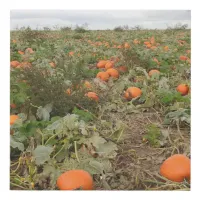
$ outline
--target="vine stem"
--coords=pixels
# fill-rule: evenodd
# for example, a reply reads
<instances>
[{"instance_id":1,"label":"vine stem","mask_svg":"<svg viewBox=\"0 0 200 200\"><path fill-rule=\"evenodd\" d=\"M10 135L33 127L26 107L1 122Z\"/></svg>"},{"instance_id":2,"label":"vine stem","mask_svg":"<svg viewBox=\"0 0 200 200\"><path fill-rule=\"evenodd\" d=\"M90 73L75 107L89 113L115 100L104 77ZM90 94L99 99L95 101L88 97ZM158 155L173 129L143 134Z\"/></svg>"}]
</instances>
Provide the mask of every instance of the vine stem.
<instances>
[{"instance_id":1,"label":"vine stem","mask_svg":"<svg viewBox=\"0 0 200 200\"><path fill-rule=\"evenodd\" d=\"M74 141L75 154L78 162L80 163L80 161L78 157L77 146L76 141Z\"/></svg>"},{"instance_id":2,"label":"vine stem","mask_svg":"<svg viewBox=\"0 0 200 200\"><path fill-rule=\"evenodd\" d=\"M44 145L44 137L42 131L39 129L37 129L37 131L42 137L42 145Z\"/></svg>"},{"instance_id":3,"label":"vine stem","mask_svg":"<svg viewBox=\"0 0 200 200\"><path fill-rule=\"evenodd\" d=\"M39 109L39 107L35 105L34 106L31 102L30 104L31 106Z\"/></svg>"},{"instance_id":4,"label":"vine stem","mask_svg":"<svg viewBox=\"0 0 200 200\"><path fill-rule=\"evenodd\" d=\"M66 144L67 143L64 143L60 150L52 157L54 158L61 152Z\"/></svg>"},{"instance_id":5,"label":"vine stem","mask_svg":"<svg viewBox=\"0 0 200 200\"><path fill-rule=\"evenodd\" d=\"M52 138L56 137L59 133L52 135L45 143L46 146L47 144Z\"/></svg>"}]
</instances>

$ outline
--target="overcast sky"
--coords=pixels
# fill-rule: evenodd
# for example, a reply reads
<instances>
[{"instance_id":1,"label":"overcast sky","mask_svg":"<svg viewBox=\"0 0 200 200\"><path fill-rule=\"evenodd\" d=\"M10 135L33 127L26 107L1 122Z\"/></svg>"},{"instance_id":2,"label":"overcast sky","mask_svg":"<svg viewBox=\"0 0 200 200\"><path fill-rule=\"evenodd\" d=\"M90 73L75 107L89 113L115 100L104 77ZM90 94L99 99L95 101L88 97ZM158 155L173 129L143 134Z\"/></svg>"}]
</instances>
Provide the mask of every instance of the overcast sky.
<instances>
[{"instance_id":1,"label":"overcast sky","mask_svg":"<svg viewBox=\"0 0 200 200\"><path fill-rule=\"evenodd\" d=\"M187 24L190 29L191 25L191 12L186 10L131 10L118 10L120 11L112 10L104 10L100 11L90 10L91 11L81 10L77 11L77 10L71 11L73 10L11 10L10 17L10 26L11 30L15 29L16 27L29 26L34 29L38 28L47 27L51 28L56 25L61 26L70 26L75 27L75 25L81 25L87 23L89 29L112 29L117 26L122 25L127 25L131 27L138 25L142 26L143 28L162 29L167 28L167 25L172 26L178 23Z\"/></svg>"}]
</instances>

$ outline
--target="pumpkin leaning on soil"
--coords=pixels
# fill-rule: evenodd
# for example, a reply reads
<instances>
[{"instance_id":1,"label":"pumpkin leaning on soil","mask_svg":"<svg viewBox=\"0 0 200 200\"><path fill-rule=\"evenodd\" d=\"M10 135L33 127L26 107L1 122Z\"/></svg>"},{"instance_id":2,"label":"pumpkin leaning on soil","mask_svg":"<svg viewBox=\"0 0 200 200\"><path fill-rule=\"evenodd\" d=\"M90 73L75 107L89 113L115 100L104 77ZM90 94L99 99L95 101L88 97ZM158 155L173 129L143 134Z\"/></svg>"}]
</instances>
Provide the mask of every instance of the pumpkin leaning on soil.
<instances>
[{"instance_id":1,"label":"pumpkin leaning on soil","mask_svg":"<svg viewBox=\"0 0 200 200\"><path fill-rule=\"evenodd\" d=\"M112 68L110 69L109 69L105 72L108 73L110 77L117 78L119 78L119 73L116 69Z\"/></svg>"},{"instance_id":2,"label":"pumpkin leaning on soil","mask_svg":"<svg viewBox=\"0 0 200 200\"><path fill-rule=\"evenodd\" d=\"M189 86L186 84L181 84L177 86L176 90L182 94L180 95L182 95L184 96L188 94L189 90Z\"/></svg>"},{"instance_id":3,"label":"pumpkin leaning on soil","mask_svg":"<svg viewBox=\"0 0 200 200\"><path fill-rule=\"evenodd\" d=\"M139 97L142 95L142 92L140 88L134 87L129 87L124 94L124 97L128 100L130 100L134 98Z\"/></svg>"},{"instance_id":4,"label":"pumpkin leaning on soil","mask_svg":"<svg viewBox=\"0 0 200 200\"><path fill-rule=\"evenodd\" d=\"M157 74L155 73L160 74L160 71L156 69L151 69L153 70L150 70L148 74L149 74L150 78L153 74Z\"/></svg>"},{"instance_id":5,"label":"pumpkin leaning on soil","mask_svg":"<svg viewBox=\"0 0 200 200\"><path fill-rule=\"evenodd\" d=\"M106 72L99 72L96 76L96 78L98 78L104 81L108 81L109 77L109 74Z\"/></svg>"},{"instance_id":6,"label":"pumpkin leaning on soil","mask_svg":"<svg viewBox=\"0 0 200 200\"><path fill-rule=\"evenodd\" d=\"M172 181L179 182L185 181L183 180L186 179L190 180L190 159L186 156L182 154L175 154L164 161L160 168L160 174L164 177Z\"/></svg>"},{"instance_id":7,"label":"pumpkin leaning on soil","mask_svg":"<svg viewBox=\"0 0 200 200\"><path fill-rule=\"evenodd\" d=\"M60 175L57 180L57 187L61 190L74 190L78 189L85 190L93 190L94 185L92 176L87 172L83 170L70 170Z\"/></svg>"},{"instance_id":8,"label":"pumpkin leaning on soil","mask_svg":"<svg viewBox=\"0 0 200 200\"><path fill-rule=\"evenodd\" d=\"M18 118L19 120L19 116L17 115L10 115L10 125L13 125Z\"/></svg>"}]
</instances>

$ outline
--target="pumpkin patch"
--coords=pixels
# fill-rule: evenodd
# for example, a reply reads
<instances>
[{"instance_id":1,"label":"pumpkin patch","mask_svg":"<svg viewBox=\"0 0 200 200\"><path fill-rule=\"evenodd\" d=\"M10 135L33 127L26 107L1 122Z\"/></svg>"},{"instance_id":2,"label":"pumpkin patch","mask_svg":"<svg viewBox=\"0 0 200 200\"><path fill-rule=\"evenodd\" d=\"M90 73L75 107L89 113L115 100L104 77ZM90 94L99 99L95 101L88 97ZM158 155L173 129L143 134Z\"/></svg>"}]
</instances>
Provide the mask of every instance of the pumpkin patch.
<instances>
[{"instance_id":1,"label":"pumpkin patch","mask_svg":"<svg viewBox=\"0 0 200 200\"><path fill-rule=\"evenodd\" d=\"M111 30L92 30L90 26L83 25L58 27L51 30L46 27L42 30L34 30L27 28L11 31L10 46L10 128L9 132L10 142L10 190L17 190L132 190L170 190L190 190L191 168L190 158L191 114L191 32L189 28L180 25L160 30L147 29L139 26L132 27L126 26L115 27ZM125 19L129 17L128 10ZM66 12L62 11L63 17ZM109 16L113 15L109 12Z\"/></svg>"}]
</instances>

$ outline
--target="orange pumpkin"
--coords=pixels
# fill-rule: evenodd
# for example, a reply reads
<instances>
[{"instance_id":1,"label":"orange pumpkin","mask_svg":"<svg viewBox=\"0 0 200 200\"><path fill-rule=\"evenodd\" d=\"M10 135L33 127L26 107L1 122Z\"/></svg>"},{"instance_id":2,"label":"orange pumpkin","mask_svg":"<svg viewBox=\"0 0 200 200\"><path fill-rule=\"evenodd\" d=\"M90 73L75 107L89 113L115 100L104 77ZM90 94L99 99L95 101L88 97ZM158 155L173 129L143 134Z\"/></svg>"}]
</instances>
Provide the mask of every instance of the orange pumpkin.
<instances>
[{"instance_id":1,"label":"orange pumpkin","mask_svg":"<svg viewBox=\"0 0 200 200\"><path fill-rule=\"evenodd\" d=\"M129 48L130 48L129 42L128 44L127 41L124 45L124 48L128 49Z\"/></svg>"},{"instance_id":2,"label":"orange pumpkin","mask_svg":"<svg viewBox=\"0 0 200 200\"><path fill-rule=\"evenodd\" d=\"M108 69L115 67L114 66L114 62L112 61L110 61L106 63L105 68Z\"/></svg>"},{"instance_id":3,"label":"orange pumpkin","mask_svg":"<svg viewBox=\"0 0 200 200\"><path fill-rule=\"evenodd\" d=\"M151 48L153 46L151 44L147 44L146 46L147 48Z\"/></svg>"},{"instance_id":4,"label":"orange pumpkin","mask_svg":"<svg viewBox=\"0 0 200 200\"><path fill-rule=\"evenodd\" d=\"M56 66L57 65L53 62L51 62L49 63L52 68L55 68Z\"/></svg>"},{"instance_id":5,"label":"orange pumpkin","mask_svg":"<svg viewBox=\"0 0 200 200\"><path fill-rule=\"evenodd\" d=\"M104 60L100 61L97 63L97 68L105 68L105 64L106 65L108 61Z\"/></svg>"},{"instance_id":6,"label":"orange pumpkin","mask_svg":"<svg viewBox=\"0 0 200 200\"><path fill-rule=\"evenodd\" d=\"M110 76L114 78L119 78L119 73L116 69L112 68L110 69L109 69L106 71L109 75Z\"/></svg>"},{"instance_id":7,"label":"orange pumpkin","mask_svg":"<svg viewBox=\"0 0 200 200\"><path fill-rule=\"evenodd\" d=\"M99 72L96 77L97 78L98 78L104 81L108 81L109 77L109 74L106 72Z\"/></svg>"},{"instance_id":8,"label":"orange pumpkin","mask_svg":"<svg viewBox=\"0 0 200 200\"><path fill-rule=\"evenodd\" d=\"M142 94L142 92L140 88L134 87L129 87L126 91L124 95L124 96L127 100L131 100L133 98L140 97Z\"/></svg>"},{"instance_id":9,"label":"orange pumpkin","mask_svg":"<svg viewBox=\"0 0 200 200\"><path fill-rule=\"evenodd\" d=\"M153 70L150 70L148 74L149 74L150 78L153 74L157 74L155 73L160 74L160 71L156 69L151 69Z\"/></svg>"},{"instance_id":10,"label":"orange pumpkin","mask_svg":"<svg viewBox=\"0 0 200 200\"><path fill-rule=\"evenodd\" d=\"M22 51L18 51L19 54L22 55L25 53Z\"/></svg>"},{"instance_id":11,"label":"orange pumpkin","mask_svg":"<svg viewBox=\"0 0 200 200\"><path fill-rule=\"evenodd\" d=\"M69 51L69 56L73 56L74 54L74 52L72 50L70 53Z\"/></svg>"},{"instance_id":12,"label":"orange pumpkin","mask_svg":"<svg viewBox=\"0 0 200 200\"><path fill-rule=\"evenodd\" d=\"M71 89L69 87L65 92L66 94L71 95Z\"/></svg>"},{"instance_id":13,"label":"orange pumpkin","mask_svg":"<svg viewBox=\"0 0 200 200\"><path fill-rule=\"evenodd\" d=\"M183 56L183 55L179 57L180 60L185 61L189 58L187 56Z\"/></svg>"},{"instance_id":14,"label":"orange pumpkin","mask_svg":"<svg viewBox=\"0 0 200 200\"><path fill-rule=\"evenodd\" d=\"M190 160L187 156L180 154L175 154L164 161L160 168L160 174L164 177L172 181L179 182L185 181L183 180L186 179L190 180Z\"/></svg>"},{"instance_id":15,"label":"orange pumpkin","mask_svg":"<svg viewBox=\"0 0 200 200\"><path fill-rule=\"evenodd\" d=\"M181 95L183 95L184 96L188 94L189 90L189 86L185 84L181 84L177 86L179 87L176 88L177 91L181 93Z\"/></svg>"},{"instance_id":16,"label":"orange pumpkin","mask_svg":"<svg viewBox=\"0 0 200 200\"><path fill-rule=\"evenodd\" d=\"M33 65L31 63L27 62L22 62L15 68L29 68Z\"/></svg>"},{"instance_id":17,"label":"orange pumpkin","mask_svg":"<svg viewBox=\"0 0 200 200\"><path fill-rule=\"evenodd\" d=\"M11 67L15 68L20 65L20 62L16 61L11 61L10 64Z\"/></svg>"},{"instance_id":18,"label":"orange pumpkin","mask_svg":"<svg viewBox=\"0 0 200 200\"><path fill-rule=\"evenodd\" d=\"M87 172L83 170L70 170L60 175L57 180L57 187L61 190L74 190L78 189L87 190L93 190L93 184L94 186L93 180L90 174Z\"/></svg>"},{"instance_id":19,"label":"orange pumpkin","mask_svg":"<svg viewBox=\"0 0 200 200\"><path fill-rule=\"evenodd\" d=\"M145 41L144 43L145 45L149 45L151 43L149 41Z\"/></svg>"},{"instance_id":20,"label":"orange pumpkin","mask_svg":"<svg viewBox=\"0 0 200 200\"><path fill-rule=\"evenodd\" d=\"M163 51L168 51L169 49L168 45L167 47L166 45L163 49L165 50Z\"/></svg>"},{"instance_id":21,"label":"orange pumpkin","mask_svg":"<svg viewBox=\"0 0 200 200\"><path fill-rule=\"evenodd\" d=\"M91 82L85 81L84 86L89 89L90 88L92 87L90 83Z\"/></svg>"},{"instance_id":22,"label":"orange pumpkin","mask_svg":"<svg viewBox=\"0 0 200 200\"><path fill-rule=\"evenodd\" d=\"M18 115L10 115L10 125L13 125L17 119L19 119Z\"/></svg>"},{"instance_id":23,"label":"orange pumpkin","mask_svg":"<svg viewBox=\"0 0 200 200\"><path fill-rule=\"evenodd\" d=\"M14 109L17 107L16 104L12 103L14 104L10 104L10 106L13 110Z\"/></svg>"},{"instance_id":24,"label":"orange pumpkin","mask_svg":"<svg viewBox=\"0 0 200 200\"><path fill-rule=\"evenodd\" d=\"M85 96L89 97L89 98L94 100L96 101L100 100L99 99L98 95L94 92L88 92Z\"/></svg>"}]
</instances>

